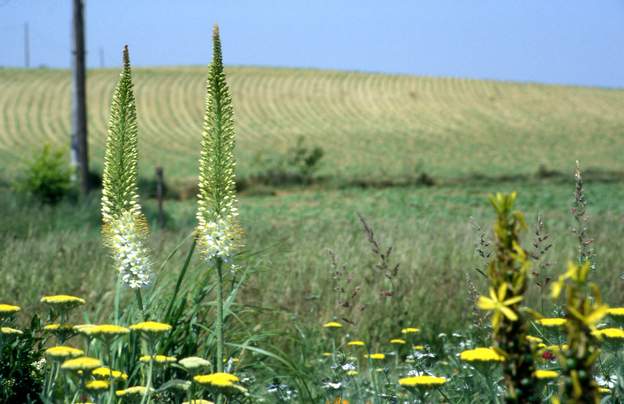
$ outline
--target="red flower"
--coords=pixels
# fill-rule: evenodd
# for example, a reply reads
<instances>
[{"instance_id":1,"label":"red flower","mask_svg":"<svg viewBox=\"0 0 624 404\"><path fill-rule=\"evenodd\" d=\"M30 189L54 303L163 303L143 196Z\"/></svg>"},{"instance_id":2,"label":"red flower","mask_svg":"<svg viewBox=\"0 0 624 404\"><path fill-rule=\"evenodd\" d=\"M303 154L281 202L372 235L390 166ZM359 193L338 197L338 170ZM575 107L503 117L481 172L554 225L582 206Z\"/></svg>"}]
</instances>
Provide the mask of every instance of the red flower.
<instances>
[{"instance_id":1,"label":"red flower","mask_svg":"<svg viewBox=\"0 0 624 404\"><path fill-rule=\"evenodd\" d=\"M545 351L544 351L542 355L543 359L551 361L556 359L555 354L554 356L553 352L547 350Z\"/></svg>"}]
</instances>

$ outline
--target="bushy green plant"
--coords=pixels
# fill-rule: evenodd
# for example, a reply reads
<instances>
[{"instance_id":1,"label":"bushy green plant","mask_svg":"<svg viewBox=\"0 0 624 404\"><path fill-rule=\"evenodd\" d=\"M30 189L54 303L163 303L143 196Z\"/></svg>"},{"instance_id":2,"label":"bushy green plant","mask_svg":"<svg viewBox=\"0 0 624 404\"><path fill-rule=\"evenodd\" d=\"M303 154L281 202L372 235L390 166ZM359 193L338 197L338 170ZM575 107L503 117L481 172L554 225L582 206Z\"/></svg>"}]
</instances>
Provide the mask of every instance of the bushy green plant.
<instances>
[{"instance_id":1,"label":"bushy green plant","mask_svg":"<svg viewBox=\"0 0 624 404\"><path fill-rule=\"evenodd\" d=\"M250 177L253 182L270 185L308 184L314 180L314 176L319 168L319 164L324 154L323 148L319 146L311 146L307 145L304 137L299 137L295 145L289 148L285 152L271 151L266 151L256 154L255 163L258 172Z\"/></svg>"},{"instance_id":2,"label":"bushy green plant","mask_svg":"<svg viewBox=\"0 0 624 404\"><path fill-rule=\"evenodd\" d=\"M44 145L40 152L29 162L25 171L22 177L18 179L15 185L16 190L30 195L44 203L49 203L53 204L58 202L70 192L71 188L71 171L66 158L62 150L53 148L49 145Z\"/></svg>"},{"instance_id":3,"label":"bushy green plant","mask_svg":"<svg viewBox=\"0 0 624 404\"><path fill-rule=\"evenodd\" d=\"M0 402L5 403L39 402L38 396L43 384L43 339L40 333L41 327L39 318L35 315L31 321L30 327L22 331L18 338L12 337L8 334L0 333Z\"/></svg>"}]
</instances>

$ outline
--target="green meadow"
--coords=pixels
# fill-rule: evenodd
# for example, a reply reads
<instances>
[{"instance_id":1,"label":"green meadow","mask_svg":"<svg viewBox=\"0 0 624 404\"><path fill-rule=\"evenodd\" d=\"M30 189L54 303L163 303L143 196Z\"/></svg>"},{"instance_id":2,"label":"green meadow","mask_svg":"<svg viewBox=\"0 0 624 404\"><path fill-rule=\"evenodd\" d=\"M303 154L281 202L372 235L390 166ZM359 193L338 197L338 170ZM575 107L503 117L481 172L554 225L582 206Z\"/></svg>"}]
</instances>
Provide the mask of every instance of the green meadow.
<instances>
[{"instance_id":1,"label":"green meadow","mask_svg":"<svg viewBox=\"0 0 624 404\"><path fill-rule=\"evenodd\" d=\"M197 226L197 181L207 69L202 67L138 68L133 73L138 119L140 200L150 232L145 242L155 274L154 283L136 294L122 287L103 237L100 187L84 198L72 194L56 204L44 204L15 189L29 162L45 144L58 148L68 145L70 105L68 71L0 69L0 298L21 306L16 322L7 314L7 324L40 333L42 325L58 319L53 309L46 315L41 296L60 294L81 296L87 303L71 316L58 321L127 324L148 319L172 323L172 331L154 336L135 329L115 343L90 339L89 328L69 328L86 337L85 350L124 370L132 383L159 387L140 402L174 402L202 396L222 402L310 402L339 404L372 402L501 402L503 383L517 382L493 367L483 368L460 356L462 350L493 345L507 338L482 308L507 317L503 327L515 327L507 305L527 317L530 308L550 317L565 316L565 301L551 299L551 286L582 251L591 250L592 276L609 306L624 306L624 251L621 247L624 231L624 90L315 70L238 67L226 68L236 123L236 185L244 244L230 263L200 254L193 239ZM89 137L94 181L101 181L111 99L119 71L95 69L88 74ZM136 361L139 353L177 355L172 361L193 355L212 359L211 371L237 373L235 392L198 381L185 365L158 368L155 357ZM528 332L539 336L543 347L531 346L531 359L543 370L568 372L545 354L564 350L565 333L540 328L531 316L530 329L518 331L513 338L524 341ZM507 260L518 273L526 271L526 290L503 280L502 290L520 294L510 303L490 288L497 281L487 263ZM517 192L516 209L525 213L526 229L505 222L513 213L495 214L489 195ZM79 345L82 337L55 332L38 341L38 351L26 345L23 369L31 369L38 358L28 357L55 342ZM583 313L590 312L601 300L587 283L570 281L568 299L578 288ZM576 160L581 162L587 214L574 216ZM618 351L606 349L600 364L601 375L624 375ZM164 224L159 221L154 169L165 168ZM48 380L37 381L33 370L27 381L53 399L67 394ZM64 388L76 390L72 403L88 390L82 372L64 379ZM557 395L557 381L540 383L534 392L546 401ZM353 353L348 342L362 339L369 357ZM121 218L113 217L106 228L109 245ZM595 324L582 316L583 331L571 330L589 336ZM501 248L501 223L514 242ZM607 391L617 403L624 393L624 385ZM107 402L116 401L111 377ZM441 376L437 381L419 379L423 374ZM488 296L494 308L488 309L479 296ZM218 276L221 265L228 264L225 279ZM58 381L58 363L48 375ZM494 363L508 360L493 351ZM128 222L141 230L144 221ZM574 229L585 228L581 241ZM517 231L523 250L514 244ZM116 127L124 127L118 111ZM583 387L599 391L589 381ZM224 346L217 330L224 329ZM113 175L133 175L122 170Z\"/></svg>"}]
</instances>

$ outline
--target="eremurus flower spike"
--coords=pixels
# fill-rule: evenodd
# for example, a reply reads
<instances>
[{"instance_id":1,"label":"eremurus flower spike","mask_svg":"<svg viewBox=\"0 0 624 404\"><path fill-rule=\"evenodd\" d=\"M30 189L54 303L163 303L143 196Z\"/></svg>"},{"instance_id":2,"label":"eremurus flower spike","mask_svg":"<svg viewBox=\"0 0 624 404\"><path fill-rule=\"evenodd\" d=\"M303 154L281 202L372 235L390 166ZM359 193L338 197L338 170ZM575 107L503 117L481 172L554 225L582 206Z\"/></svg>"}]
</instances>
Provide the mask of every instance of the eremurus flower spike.
<instances>
[{"instance_id":1,"label":"eremurus flower spike","mask_svg":"<svg viewBox=\"0 0 624 404\"><path fill-rule=\"evenodd\" d=\"M235 162L234 158L235 134L231 99L223 67L220 38L218 27L215 26L213 34L213 61L210 66L207 82L207 90L199 166L199 185L197 218L198 222L197 234L200 248L206 259L221 258L224 262L228 262L241 241L241 232L238 222L237 200L235 190Z\"/></svg>"},{"instance_id":2,"label":"eremurus flower spike","mask_svg":"<svg viewBox=\"0 0 624 404\"><path fill-rule=\"evenodd\" d=\"M151 265L145 243L145 238L148 232L147 224L138 201L138 138L137 117L128 50L127 45L123 52L123 67L118 84L114 92L109 120L104 163L102 207L103 233L106 245L110 248L118 271L125 285L134 289L145 287L151 282Z\"/></svg>"}]
</instances>

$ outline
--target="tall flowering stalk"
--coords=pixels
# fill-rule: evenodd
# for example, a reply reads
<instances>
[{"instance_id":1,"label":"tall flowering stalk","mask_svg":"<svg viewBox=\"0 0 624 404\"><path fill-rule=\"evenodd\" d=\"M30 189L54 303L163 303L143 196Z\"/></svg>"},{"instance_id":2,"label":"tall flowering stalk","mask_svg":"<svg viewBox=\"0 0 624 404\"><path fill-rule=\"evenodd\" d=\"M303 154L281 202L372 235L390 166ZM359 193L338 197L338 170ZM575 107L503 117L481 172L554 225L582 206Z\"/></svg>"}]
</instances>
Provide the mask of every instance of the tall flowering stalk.
<instances>
[{"instance_id":1,"label":"tall flowering stalk","mask_svg":"<svg viewBox=\"0 0 624 404\"><path fill-rule=\"evenodd\" d=\"M566 315L567 350L563 350L558 354L561 366L560 393L564 403L579 404L584 403L588 404L600 402L599 387L594 378L592 370L600 354L600 346L596 330L596 325L608 312L608 306L602 303L600 291L596 284L588 281L588 277L591 267L591 262L587 259L583 264L569 263L567 270L552 287L552 297L556 300L563 292L567 300L564 307Z\"/></svg>"},{"instance_id":2,"label":"tall flowering stalk","mask_svg":"<svg viewBox=\"0 0 624 404\"><path fill-rule=\"evenodd\" d=\"M105 243L111 250L116 267L123 284L136 291L139 304L143 311L140 289L149 285L152 276L151 265L145 243L148 232L147 223L139 205L137 180L138 172L138 140L137 117L128 50L127 45L123 52L123 68L113 96L108 127L104 164L102 206L103 234Z\"/></svg>"},{"instance_id":3,"label":"tall flowering stalk","mask_svg":"<svg viewBox=\"0 0 624 404\"><path fill-rule=\"evenodd\" d=\"M223 68L221 45L218 26L214 26L213 33L213 60L210 66L207 82L207 90L199 166L199 185L197 218L198 222L197 232L198 244L205 260L216 268L218 278L217 285L217 316L216 323L217 345L216 367L218 372L223 372L224 347L223 330L223 266L231 264L234 251L240 246L242 235L238 222L237 201L235 193L235 162L234 158L235 134L231 99Z\"/></svg>"},{"instance_id":4,"label":"tall flowering stalk","mask_svg":"<svg viewBox=\"0 0 624 404\"><path fill-rule=\"evenodd\" d=\"M591 247L592 239L587 236L587 206L579 163L577 160L575 172L576 185L575 190L575 198L572 213L577 224L573 230L578 240L578 254L577 263L569 263L567 270L552 286L552 299L558 299L562 294L566 295L564 306L566 321L567 344L569 348L558 353L561 365L560 392L561 398L567 403L600 403L599 387L595 381L592 371L600 353L599 335L596 331L596 324L608 314L608 306L602 303L600 291L597 285L588 279L590 274L595 267L594 261L594 253Z\"/></svg>"},{"instance_id":5,"label":"tall flowering stalk","mask_svg":"<svg viewBox=\"0 0 624 404\"><path fill-rule=\"evenodd\" d=\"M480 309L492 311L494 347L504 356L503 371L506 390L505 402L510 403L537 403L541 402L534 375L535 367L532 347L526 337L528 333L527 313L520 310L520 305L527 287L527 278L530 262L525 251L519 244L519 234L527 227L522 213L513 210L517 193L490 195L490 201L498 215L494 227L496 246L495 256L488 265L488 274L490 285L489 297L481 296L478 301Z\"/></svg>"}]
</instances>

